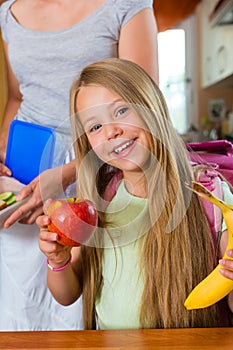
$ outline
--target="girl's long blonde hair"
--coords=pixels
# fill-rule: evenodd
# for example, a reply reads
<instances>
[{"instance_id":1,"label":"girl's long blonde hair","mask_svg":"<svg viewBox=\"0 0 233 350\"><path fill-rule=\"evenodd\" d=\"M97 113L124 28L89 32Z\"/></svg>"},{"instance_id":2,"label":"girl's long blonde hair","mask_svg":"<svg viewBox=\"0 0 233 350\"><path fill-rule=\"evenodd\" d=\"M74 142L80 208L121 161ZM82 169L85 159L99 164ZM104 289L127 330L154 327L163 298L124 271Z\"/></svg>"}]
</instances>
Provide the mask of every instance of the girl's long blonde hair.
<instances>
[{"instance_id":1,"label":"girl's long blonde hair","mask_svg":"<svg viewBox=\"0 0 233 350\"><path fill-rule=\"evenodd\" d=\"M208 223L199 198L186 189L185 182L191 183L193 176L184 145L171 124L166 104L162 94L152 79L138 65L126 60L109 58L92 64L86 67L71 88L70 104L74 135L74 144L77 162L78 184L78 194L99 203L99 194L102 195L112 175L118 171L101 162L93 152L78 117L76 102L80 87L93 84L102 86L110 90L132 105L136 112L140 115L151 134L151 164L148 170L149 206L149 212L152 225L143 241L140 265L145 280L145 284L140 307L140 322L142 328L212 327L218 325L216 306L198 310L187 311L184 306L184 301L192 289L212 270L214 263L213 248ZM102 263L103 249L100 244L95 247L82 246L84 323L86 329L95 329L95 302L97 295L101 293L102 281ZM104 227L104 213L100 213L100 222ZM166 191L161 191L161 185L165 186Z\"/></svg>"}]
</instances>

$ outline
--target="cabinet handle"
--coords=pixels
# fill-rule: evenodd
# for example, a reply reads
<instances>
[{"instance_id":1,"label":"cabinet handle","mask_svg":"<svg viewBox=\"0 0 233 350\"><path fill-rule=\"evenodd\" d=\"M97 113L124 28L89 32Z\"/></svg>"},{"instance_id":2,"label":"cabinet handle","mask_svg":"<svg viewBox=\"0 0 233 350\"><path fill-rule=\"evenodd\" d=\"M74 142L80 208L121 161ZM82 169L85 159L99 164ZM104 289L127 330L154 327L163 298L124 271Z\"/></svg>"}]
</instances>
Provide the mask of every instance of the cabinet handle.
<instances>
[{"instance_id":1,"label":"cabinet handle","mask_svg":"<svg viewBox=\"0 0 233 350\"><path fill-rule=\"evenodd\" d=\"M207 56L209 57L206 57L204 67L205 72L204 70L204 72L206 79L207 82L210 82L212 79L212 62L211 57Z\"/></svg>"},{"instance_id":2,"label":"cabinet handle","mask_svg":"<svg viewBox=\"0 0 233 350\"><path fill-rule=\"evenodd\" d=\"M223 45L219 47L217 51L217 60L218 70L219 74L223 74L227 65L227 50L225 46Z\"/></svg>"}]
</instances>

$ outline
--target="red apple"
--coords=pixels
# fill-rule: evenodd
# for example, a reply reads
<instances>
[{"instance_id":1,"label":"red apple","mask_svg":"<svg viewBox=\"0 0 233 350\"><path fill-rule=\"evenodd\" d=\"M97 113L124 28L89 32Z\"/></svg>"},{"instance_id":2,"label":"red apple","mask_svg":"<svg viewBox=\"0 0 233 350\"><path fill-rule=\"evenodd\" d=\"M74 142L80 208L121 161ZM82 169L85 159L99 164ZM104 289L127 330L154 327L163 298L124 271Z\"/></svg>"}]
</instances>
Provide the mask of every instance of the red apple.
<instances>
[{"instance_id":1,"label":"red apple","mask_svg":"<svg viewBox=\"0 0 233 350\"><path fill-rule=\"evenodd\" d=\"M90 237L93 233L97 225L98 217L97 211L94 205L91 201L80 198L75 199L62 199L52 200L49 205L46 214L50 217L51 222L48 226L48 228L51 232L55 232L59 234L58 242L63 245L78 246L85 243Z\"/></svg>"}]
</instances>

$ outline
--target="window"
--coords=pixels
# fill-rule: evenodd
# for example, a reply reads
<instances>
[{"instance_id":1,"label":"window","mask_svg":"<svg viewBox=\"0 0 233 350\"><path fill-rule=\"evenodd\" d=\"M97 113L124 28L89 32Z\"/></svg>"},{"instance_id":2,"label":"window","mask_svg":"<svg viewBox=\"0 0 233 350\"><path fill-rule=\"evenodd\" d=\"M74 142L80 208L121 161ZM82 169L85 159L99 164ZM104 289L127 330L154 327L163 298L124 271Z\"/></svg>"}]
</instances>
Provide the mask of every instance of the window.
<instances>
[{"instance_id":1,"label":"window","mask_svg":"<svg viewBox=\"0 0 233 350\"><path fill-rule=\"evenodd\" d=\"M165 97L173 124L178 133L182 134L185 133L192 123L195 126L197 118L197 88L195 67L196 37L195 17L191 16L175 28L158 34L159 60L159 85Z\"/></svg>"}]
</instances>

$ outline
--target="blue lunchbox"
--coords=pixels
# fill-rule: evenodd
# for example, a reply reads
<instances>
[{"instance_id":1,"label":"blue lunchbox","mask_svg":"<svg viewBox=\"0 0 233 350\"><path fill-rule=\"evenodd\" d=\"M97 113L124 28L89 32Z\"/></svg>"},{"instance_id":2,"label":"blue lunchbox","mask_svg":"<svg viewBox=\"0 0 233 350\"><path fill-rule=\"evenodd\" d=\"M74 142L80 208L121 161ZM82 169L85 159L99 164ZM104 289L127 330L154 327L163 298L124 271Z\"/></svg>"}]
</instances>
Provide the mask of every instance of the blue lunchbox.
<instances>
[{"instance_id":1,"label":"blue lunchbox","mask_svg":"<svg viewBox=\"0 0 233 350\"><path fill-rule=\"evenodd\" d=\"M12 176L22 183L27 184L29 183L43 171L52 167L55 143L55 131L50 128L32 123L17 120L11 122L9 131L5 164L12 172Z\"/></svg>"}]
</instances>

